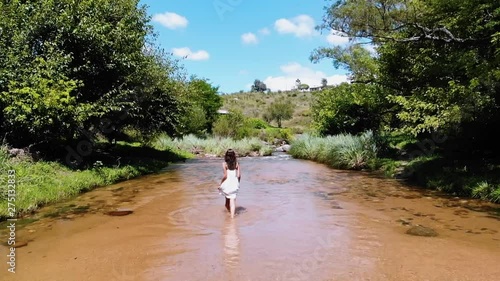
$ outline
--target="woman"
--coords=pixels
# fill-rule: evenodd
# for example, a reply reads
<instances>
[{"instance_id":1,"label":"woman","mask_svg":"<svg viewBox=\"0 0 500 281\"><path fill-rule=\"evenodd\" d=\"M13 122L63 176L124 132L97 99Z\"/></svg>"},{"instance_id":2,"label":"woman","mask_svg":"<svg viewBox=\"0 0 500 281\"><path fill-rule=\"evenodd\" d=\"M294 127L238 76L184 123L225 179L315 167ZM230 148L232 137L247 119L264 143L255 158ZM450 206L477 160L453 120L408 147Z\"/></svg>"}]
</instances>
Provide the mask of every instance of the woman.
<instances>
[{"instance_id":1,"label":"woman","mask_svg":"<svg viewBox=\"0 0 500 281\"><path fill-rule=\"evenodd\" d=\"M230 212L232 218L234 218L235 212L235 200L239 189L239 185L241 177L241 172L239 164L237 160L235 151L231 149L227 149L225 156L225 162L223 163L223 167L224 175L221 181L221 184L219 189L224 196L226 197L225 204L226 209Z\"/></svg>"}]
</instances>

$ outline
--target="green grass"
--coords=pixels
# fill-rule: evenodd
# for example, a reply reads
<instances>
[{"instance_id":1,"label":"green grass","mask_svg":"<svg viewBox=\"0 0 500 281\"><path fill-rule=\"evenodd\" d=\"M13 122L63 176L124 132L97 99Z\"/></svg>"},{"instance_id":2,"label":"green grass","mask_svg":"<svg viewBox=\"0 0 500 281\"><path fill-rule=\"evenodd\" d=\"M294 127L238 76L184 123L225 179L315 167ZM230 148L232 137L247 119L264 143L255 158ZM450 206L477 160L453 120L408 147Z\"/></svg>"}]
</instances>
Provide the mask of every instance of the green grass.
<instances>
[{"instance_id":1,"label":"green grass","mask_svg":"<svg viewBox=\"0 0 500 281\"><path fill-rule=\"evenodd\" d=\"M221 158L229 148L235 150L239 156L257 155L262 156L269 156L272 152L272 147L263 143L260 139L255 137L251 138L245 138L240 140L236 140L229 138L221 138L213 137L204 139L191 135L184 136L183 138L172 138L166 135L159 135L152 143L153 147L160 149L171 147L184 151L188 151L194 154L199 153L213 155Z\"/></svg>"},{"instance_id":2,"label":"green grass","mask_svg":"<svg viewBox=\"0 0 500 281\"><path fill-rule=\"evenodd\" d=\"M334 168L343 169L358 169L371 168L377 157L377 148L372 132L367 132L361 135L356 136L345 134L323 137L318 137L307 134L303 135L292 142L292 146L290 153L294 158L307 159L326 164Z\"/></svg>"},{"instance_id":3,"label":"green grass","mask_svg":"<svg viewBox=\"0 0 500 281\"><path fill-rule=\"evenodd\" d=\"M424 153L418 157L412 158L412 153L419 152L424 152L414 137L391 133L384 136L379 141L383 148L379 154L379 158L376 164L377 169L381 171L388 177L397 177L405 180L420 187L439 191L456 196L475 198L496 203L500 203L500 164L498 160L481 157L472 157L463 155L460 153L443 153L443 148L437 148L430 153Z\"/></svg>"},{"instance_id":4,"label":"green grass","mask_svg":"<svg viewBox=\"0 0 500 281\"><path fill-rule=\"evenodd\" d=\"M9 170L15 170L15 203L15 216L19 217L32 212L45 205L63 200L93 189L97 187L109 185L119 181L126 180L142 175L157 172L166 166L171 162L185 159L187 155L180 155L165 148L162 152L152 148L126 144L122 143L104 152L98 149L85 161L93 164L84 169L74 170L58 162L48 161L35 161L27 156L13 158L9 157L5 147L0 147L0 176L2 184L0 188L0 220L10 217L7 184Z\"/></svg>"},{"instance_id":5,"label":"green grass","mask_svg":"<svg viewBox=\"0 0 500 281\"><path fill-rule=\"evenodd\" d=\"M476 198L497 203L500 203L500 165L495 165L485 164L483 160L452 160L441 157L437 155L430 155L432 156L420 157L411 160L405 170L409 180L427 188L441 191L450 194L458 196Z\"/></svg>"}]
</instances>

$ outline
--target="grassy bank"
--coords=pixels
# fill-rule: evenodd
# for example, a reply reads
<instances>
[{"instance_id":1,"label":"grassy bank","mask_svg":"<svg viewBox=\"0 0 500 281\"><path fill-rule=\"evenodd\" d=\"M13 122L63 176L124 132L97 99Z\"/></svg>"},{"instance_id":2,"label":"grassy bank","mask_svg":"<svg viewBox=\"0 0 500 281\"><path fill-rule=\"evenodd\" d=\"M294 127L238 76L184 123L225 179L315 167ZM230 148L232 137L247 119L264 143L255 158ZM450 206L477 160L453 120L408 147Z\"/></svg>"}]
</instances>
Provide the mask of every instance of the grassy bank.
<instances>
[{"instance_id":1,"label":"grassy bank","mask_svg":"<svg viewBox=\"0 0 500 281\"><path fill-rule=\"evenodd\" d=\"M12 159L8 154L5 147L0 147L0 169L2 185L0 187L0 221L11 216L8 204L8 188L7 184L9 170L15 171L15 203L15 215L19 217L30 213L42 206L63 200L98 187L112 184L121 181L130 179L141 175L154 173L167 166L169 162L177 161L187 158L188 154L165 149L161 151L151 148L121 143L105 151L96 150L87 160L93 163L92 167L82 170L73 170L58 162L40 161L34 161L30 156L19 156Z\"/></svg>"},{"instance_id":2,"label":"grassy bank","mask_svg":"<svg viewBox=\"0 0 500 281\"><path fill-rule=\"evenodd\" d=\"M303 135L292 143L290 154L296 158L307 159L326 164L333 168L342 169L365 169L384 173L388 177L402 179L427 189L437 190L449 194L462 197L477 198L482 200L500 203L500 163L485 159L467 159L443 157L437 149L434 153L411 158L412 152L419 151L415 140L404 138L393 138L385 139L375 138L372 133L368 132L359 136L345 135L340 135L324 137L316 137L309 135Z\"/></svg>"},{"instance_id":3,"label":"grassy bank","mask_svg":"<svg viewBox=\"0 0 500 281\"><path fill-rule=\"evenodd\" d=\"M364 169L381 172L386 176L392 178L398 178L425 188L439 191L456 196L473 198L500 203L500 164L498 160L481 158L476 159L459 155L451 155L444 157L440 150L436 148L432 153L416 153L422 151L416 140L405 137L384 136L375 138L372 133L368 132L358 136L346 135L340 135L324 137L316 137L309 135L304 135L293 142L290 154L296 158L307 159L323 163L338 169Z\"/></svg>"},{"instance_id":4,"label":"grassy bank","mask_svg":"<svg viewBox=\"0 0 500 281\"><path fill-rule=\"evenodd\" d=\"M377 158L377 147L372 132L367 132L359 136L355 136L346 134L324 137L317 137L306 134L293 141L290 153L293 157L303 159L308 159L329 165L331 167L341 169L363 169L373 167Z\"/></svg>"},{"instance_id":5,"label":"grassy bank","mask_svg":"<svg viewBox=\"0 0 500 281\"><path fill-rule=\"evenodd\" d=\"M462 144L458 147L451 137L449 142L438 145L434 142L432 137L419 141L408 136L393 134L388 134L381 137L384 148L377 163L378 169L383 171L387 176L401 178L424 188L441 191L456 196L473 198L500 203L500 160L493 154L486 154L479 151L473 152L472 146L467 146Z\"/></svg>"},{"instance_id":6,"label":"grassy bank","mask_svg":"<svg viewBox=\"0 0 500 281\"><path fill-rule=\"evenodd\" d=\"M475 198L496 203L500 203L500 163L489 163L483 160L464 160L448 159L437 154L433 154L428 156L417 157L413 159L405 159L383 158L379 159L377 168L385 173L386 176L404 179L413 184L429 189L436 190L449 194L462 197Z\"/></svg>"},{"instance_id":7,"label":"grassy bank","mask_svg":"<svg viewBox=\"0 0 500 281\"><path fill-rule=\"evenodd\" d=\"M246 138L239 140L235 140L231 138L220 138L216 137L208 138L200 138L193 135L184 136L183 138L174 138L164 135L158 137L153 141L152 146L160 150L173 147L179 150L188 151L194 154L201 154L222 157L229 147L236 151L239 156L270 156L273 150L271 146L264 143L261 139L254 137L250 138Z\"/></svg>"}]
</instances>

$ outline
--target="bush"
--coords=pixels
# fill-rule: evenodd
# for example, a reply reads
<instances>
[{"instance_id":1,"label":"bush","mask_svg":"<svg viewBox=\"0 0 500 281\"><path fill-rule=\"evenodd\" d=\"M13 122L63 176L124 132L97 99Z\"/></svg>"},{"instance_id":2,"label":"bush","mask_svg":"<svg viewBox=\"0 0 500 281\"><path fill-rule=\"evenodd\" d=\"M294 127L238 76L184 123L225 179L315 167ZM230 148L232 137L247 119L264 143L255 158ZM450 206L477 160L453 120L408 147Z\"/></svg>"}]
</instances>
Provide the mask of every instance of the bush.
<instances>
[{"instance_id":1,"label":"bush","mask_svg":"<svg viewBox=\"0 0 500 281\"><path fill-rule=\"evenodd\" d=\"M269 128L270 126L268 123L261 119L257 118L249 118L247 121L249 126L254 129L262 129Z\"/></svg>"},{"instance_id":2,"label":"bush","mask_svg":"<svg viewBox=\"0 0 500 281\"><path fill-rule=\"evenodd\" d=\"M325 135L332 135L342 133L346 133L357 134L369 130L378 130L383 122L385 116L380 112L386 112L386 101L384 97L384 93L380 87L371 85L344 83L333 88L315 93L315 99L311 107L311 116L313 119L315 128L321 133Z\"/></svg>"},{"instance_id":3,"label":"bush","mask_svg":"<svg viewBox=\"0 0 500 281\"><path fill-rule=\"evenodd\" d=\"M226 138L232 138L241 139L247 137L251 134L252 129L251 124L249 124L245 116L239 111L232 112L233 113L221 116L220 115L213 125L213 134L216 136Z\"/></svg>"},{"instance_id":4,"label":"bush","mask_svg":"<svg viewBox=\"0 0 500 281\"><path fill-rule=\"evenodd\" d=\"M166 147L174 147L180 150L189 151L193 153L202 153L214 155L221 158L230 147L235 150L239 156L247 156L253 154L257 154L261 156L271 155L272 151L271 147L262 143L262 141L257 138L244 138L237 140L230 138L218 137L203 139L197 137L193 135L188 135L181 138L175 138L173 139L166 135L161 135L153 141L153 146L157 149L163 149Z\"/></svg>"},{"instance_id":5,"label":"bush","mask_svg":"<svg viewBox=\"0 0 500 281\"><path fill-rule=\"evenodd\" d=\"M259 131L258 134L259 139L269 143L273 143L273 144L277 141L286 140L284 141L290 142L293 138L293 134L292 129L286 128L287 129L277 128L267 128Z\"/></svg>"},{"instance_id":6,"label":"bush","mask_svg":"<svg viewBox=\"0 0 500 281\"><path fill-rule=\"evenodd\" d=\"M347 134L343 134L325 137L317 137L305 134L292 142L292 146L290 153L294 158L307 159L319 162L324 163L334 168L345 169L355 169L357 170L370 167L371 163L375 161L377 157L377 147L372 132L368 131L358 136Z\"/></svg>"}]
</instances>

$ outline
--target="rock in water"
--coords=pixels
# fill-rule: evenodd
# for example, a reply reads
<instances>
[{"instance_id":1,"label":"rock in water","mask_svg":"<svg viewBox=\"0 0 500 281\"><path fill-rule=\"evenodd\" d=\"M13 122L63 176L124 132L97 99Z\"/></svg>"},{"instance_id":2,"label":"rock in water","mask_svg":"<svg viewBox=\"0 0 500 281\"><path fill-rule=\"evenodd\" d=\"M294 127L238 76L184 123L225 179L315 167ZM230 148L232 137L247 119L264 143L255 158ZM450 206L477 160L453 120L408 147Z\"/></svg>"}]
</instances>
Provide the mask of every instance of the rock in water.
<instances>
[{"instance_id":1,"label":"rock in water","mask_svg":"<svg viewBox=\"0 0 500 281\"><path fill-rule=\"evenodd\" d=\"M14 246L12 247L17 248L23 247L28 245L28 242L24 241L19 241L21 242L16 242Z\"/></svg>"},{"instance_id":2,"label":"rock in water","mask_svg":"<svg viewBox=\"0 0 500 281\"><path fill-rule=\"evenodd\" d=\"M114 210L116 211L111 211L107 213L107 215L114 216L125 216L130 214L134 212L131 210Z\"/></svg>"},{"instance_id":3,"label":"rock in water","mask_svg":"<svg viewBox=\"0 0 500 281\"><path fill-rule=\"evenodd\" d=\"M433 229L419 225L415 225L406 231L406 234L417 236L432 237L438 236L438 233Z\"/></svg>"},{"instance_id":4,"label":"rock in water","mask_svg":"<svg viewBox=\"0 0 500 281\"><path fill-rule=\"evenodd\" d=\"M11 245L10 246L8 242L4 242L3 245L9 248L19 248L24 247L28 245L28 242L26 241L15 241L15 244Z\"/></svg>"}]
</instances>

